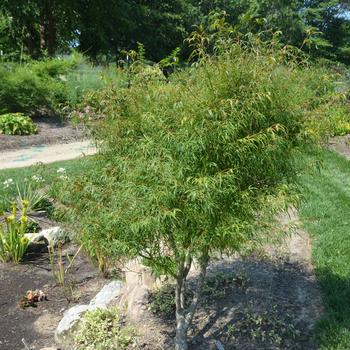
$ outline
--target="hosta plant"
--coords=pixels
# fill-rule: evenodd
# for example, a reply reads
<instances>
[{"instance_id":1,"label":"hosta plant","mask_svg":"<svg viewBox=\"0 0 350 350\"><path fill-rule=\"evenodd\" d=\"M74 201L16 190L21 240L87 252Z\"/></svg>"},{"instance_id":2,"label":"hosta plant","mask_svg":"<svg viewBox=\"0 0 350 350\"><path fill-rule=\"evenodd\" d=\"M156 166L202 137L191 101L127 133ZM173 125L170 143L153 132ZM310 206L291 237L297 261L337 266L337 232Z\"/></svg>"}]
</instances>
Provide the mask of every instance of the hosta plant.
<instances>
[{"instance_id":1,"label":"hosta plant","mask_svg":"<svg viewBox=\"0 0 350 350\"><path fill-rule=\"evenodd\" d=\"M28 202L24 201L22 204L22 209L20 217L18 221L16 214L17 214L17 207L16 203L13 203L12 208L12 213L5 218L5 223L0 224L0 260L3 262L7 262L11 261L15 263L19 263L26 251L28 247L29 241L27 237L25 236L28 219L27 216Z\"/></svg>"},{"instance_id":2,"label":"hosta plant","mask_svg":"<svg viewBox=\"0 0 350 350\"><path fill-rule=\"evenodd\" d=\"M37 125L33 122L31 118L21 113L9 113L0 115L0 134L15 135L26 135L35 134L39 131Z\"/></svg>"}]
</instances>

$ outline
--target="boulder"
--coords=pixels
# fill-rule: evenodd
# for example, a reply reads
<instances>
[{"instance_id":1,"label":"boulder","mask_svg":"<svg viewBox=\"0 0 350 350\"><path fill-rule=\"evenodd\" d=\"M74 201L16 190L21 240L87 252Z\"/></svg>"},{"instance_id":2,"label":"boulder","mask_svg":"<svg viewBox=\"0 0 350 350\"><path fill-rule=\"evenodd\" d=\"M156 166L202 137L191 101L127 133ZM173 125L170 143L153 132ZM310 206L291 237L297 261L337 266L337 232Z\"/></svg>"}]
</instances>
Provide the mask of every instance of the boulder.
<instances>
[{"instance_id":1,"label":"boulder","mask_svg":"<svg viewBox=\"0 0 350 350\"><path fill-rule=\"evenodd\" d=\"M91 300L90 304L91 306L96 305L104 305L106 306L110 304L114 299L120 295L123 287L123 283L120 281L113 281L108 284L104 286L98 294Z\"/></svg>"},{"instance_id":2,"label":"boulder","mask_svg":"<svg viewBox=\"0 0 350 350\"><path fill-rule=\"evenodd\" d=\"M72 343L75 330L80 321L82 316L88 311L98 309L98 308L103 309L107 308L122 292L123 284L121 281L112 281L103 287L99 293L94 297L88 305L77 305L67 310L64 314L64 316L57 326L55 333L55 341L59 344L68 344Z\"/></svg>"}]
</instances>

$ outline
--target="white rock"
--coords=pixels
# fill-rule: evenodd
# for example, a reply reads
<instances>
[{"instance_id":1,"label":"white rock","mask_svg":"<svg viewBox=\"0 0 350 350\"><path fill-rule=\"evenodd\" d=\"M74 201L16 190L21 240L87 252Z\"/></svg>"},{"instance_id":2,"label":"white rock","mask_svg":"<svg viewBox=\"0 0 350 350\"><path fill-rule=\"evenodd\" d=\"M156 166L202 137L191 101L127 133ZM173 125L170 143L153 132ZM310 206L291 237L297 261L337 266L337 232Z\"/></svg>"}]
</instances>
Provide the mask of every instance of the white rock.
<instances>
[{"instance_id":1,"label":"white rock","mask_svg":"<svg viewBox=\"0 0 350 350\"><path fill-rule=\"evenodd\" d=\"M69 309L64 313L64 316L57 326L55 333L55 340L60 343L64 342L69 339L69 334L85 312L99 308L105 308L105 305L76 305Z\"/></svg>"},{"instance_id":2,"label":"white rock","mask_svg":"<svg viewBox=\"0 0 350 350\"><path fill-rule=\"evenodd\" d=\"M103 309L107 308L110 303L122 293L123 283L120 281L113 281L108 284L104 286L101 290L91 301L89 305L78 305L74 306L66 311L62 319L59 323L56 329L55 334L55 340L60 344L68 343L72 341L72 336L76 326L85 312L92 310L99 309Z\"/></svg>"},{"instance_id":3,"label":"white rock","mask_svg":"<svg viewBox=\"0 0 350 350\"><path fill-rule=\"evenodd\" d=\"M56 245L59 241L63 242L63 243L67 241L67 234L61 227L57 226L47 229L43 230L37 233L28 233L24 235L29 239L30 242L36 243L45 240L50 244Z\"/></svg>"},{"instance_id":4,"label":"white rock","mask_svg":"<svg viewBox=\"0 0 350 350\"><path fill-rule=\"evenodd\" d=\"M90 305L106 305L110 304L113 300L114 299L120 295L123 287L123 283L120 281L113 281L108 284L104 286L98 294L91 300Z\"/></svg>"}]
</instances>

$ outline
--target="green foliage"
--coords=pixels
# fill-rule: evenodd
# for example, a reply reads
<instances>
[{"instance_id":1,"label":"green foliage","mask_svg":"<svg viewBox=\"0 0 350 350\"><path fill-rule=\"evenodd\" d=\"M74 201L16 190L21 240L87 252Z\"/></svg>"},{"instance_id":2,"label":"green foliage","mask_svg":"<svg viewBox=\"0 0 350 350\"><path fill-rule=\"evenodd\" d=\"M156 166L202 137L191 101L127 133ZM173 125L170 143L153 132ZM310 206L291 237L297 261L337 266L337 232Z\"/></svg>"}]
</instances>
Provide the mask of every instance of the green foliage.
<instances>
[{"instance_id":1,"label":"green foliage","mask_svg":"<svg viewBox=\"0 0 350 350\"><path fill-rule=\"evenodd\" d=\"M24 135L37 134L38 130L37 126L33 123L32 119L25 115L21 113L8 113L0 115L0 134L15 135Z\"/></svg>"},{"instance_id":2,"label":"green foliage","mask_svg":"<svg viewBox=\"0 0 350 350\"><path fill-rule=\"evenodd\" d=\"M330 114L331 132L332 136L342 136L348 134L350 134L350 114L349 110L347 106L343 106L339 105L341 106L334 107L331 112Z\"/></svg>"},{"instance_id":3,"label":"green foliage","mask_svg":"<svg viewBox=\"0 0 350 350\"><path fill-rule=\"evenodd\" d=\"M285 348L286 340L295 339L300 335L300 331L295 328L289 315L284 315L281 317L280 311L275 307L271 308L271 310L261 312L255 311L250 307L240 312L236 315L239 319L239 321L229 327L227 337L229 341L240 337L247 334L253 342L259 343L260 347L262 342L268 348L273 346L281 348Z\"/></svg>"},{"instance_id":4,"label":"green foliage","mask_svg":"<svg viewBox=\"0 0 350 350\"><path fill-rule=\"evenodd\" d=\"M116 308L112 308L110 309L98 309L89 311L84 315L77 331L74 339L78 349L85 350L121 350L125 349L135 341L135 331L130 327L124 327L121 312Z\"/></svg>"},{"instance_id":5,"label":"green foliage","mask_svg":"<svg viewBox=\"0 0 350 350\"><path fill-rule=\"evenodd\" d=\"M86 94L92 94L99 89L104 87L109 84L112 84L117 87L121 86L124 79L124 75L123 71L112 64L106 67L94 66L86 62L84 62L75 69L70 71L65 77L65 84L67 91L67 97L68 103L72 106L78 105L83 99Z\"/></svg>"},{"instance_id":6,"label":"green foliage","mask_svg":"<svg viewBox=\"0 0 350 350\"><path fill-rule=\"evenodd\" d=\"M15 263L19 263L26 251L29 243L29 239L25 236L28 219L27 214L28 203L23 201L23 207L20 218L21 219L17 220L17 207L15 203L13 204L12 209L12 213L5 218L5 224L0 221L0 261L7 262L11 261Z\"/></svg>"},{"instance_id":7,"label":"green foliage","mask_svg":"<svg viewBox=\"0 0 350 350\"><path fill-rule=\"evenodd\" d=\"M24 65L12 64L4 64L0 66L0 112L4 113L9 112L21 112L29 114L40 113L55 112L59 105L67 101L67 93L62 74L76 66L75 60L64 60L56 59L37 62L31 62Z\"/></svg>"},{"instance_id":8,"label":"green foliage","mask_svg":"<svg viewBox=\"0 0 350 350\"><path fill-rule=\"evenodd\" d=\"M310 67L286 66L281 62L280 53L262 47L254 48L255 54L238 44L232 44L228 50L214 59L203 62L201 67L188 69L174 76L169 84L155 79L145 83L141 81L124 90L101 92L98 107L107 117L95 132L98 138L104 141L101 154L93 170L75 181L72 188L75 200L72 204L82 223L82 239L92 254L96 245L107 256L134 255L139 252L161 272L177 275L177 259L184 254L199 256L204 249L237 251L243 246L252 242L254 212L262 207L267 194L277 194L293 176L293 148L304 138L310 115L320 105L328 90L325 86L322 72ZM323 116L320 112L317 120L322 121Z\"/></svg>"},{"instance_id":9,"label":"green foliage","mask_svg":"<svg viewBox=\"0 0 350 350\"><path fill-rule=\"evenodd\" d=\"M156 62L167 56L177 47L181 47L185 57L188 53L187 47L183 42L194 25L210 23L213 12L221 13L225 11L228 22L234 27L235 31L243 34L265 32L267 38L271 32L279 31L284 44L302 47L314 57L324 57L349 64L349 3L345 0L293 0L289 1L279 0L156 0L149 2L126 0L103 0L91 2L87 5L83 2L62 0L58 1L19 0L15 3L10 0L3 0L0 5L0 48L3 52L2 60L14 59L23 62L29 58L36 59L68 51L73 45L96 61L110 62L120 58L123 50L135 49L138 42L143 43L150 59Z\"/></svg>"}]
</instances>

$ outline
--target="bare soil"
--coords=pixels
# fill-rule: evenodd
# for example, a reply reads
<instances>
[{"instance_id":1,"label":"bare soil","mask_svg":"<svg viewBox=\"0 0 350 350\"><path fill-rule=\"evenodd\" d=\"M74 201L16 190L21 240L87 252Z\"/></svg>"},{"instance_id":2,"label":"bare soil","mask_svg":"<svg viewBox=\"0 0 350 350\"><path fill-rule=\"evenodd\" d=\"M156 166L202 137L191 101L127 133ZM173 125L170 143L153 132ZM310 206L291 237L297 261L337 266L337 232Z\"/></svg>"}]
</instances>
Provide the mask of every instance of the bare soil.
<instances>
[{"instance_id":1,"label":"bare soil","mask_svg":"<svg viewBox=\"0 0 350 350\"><path fill-rule=\"evenodd\" d=\"M350 160L350 135L347 135L343 136L334 137L330 140L329 144L329 148L337 152L342 155L347 159Z\"/></svg>"},{"instance_id":2,"label":"bare soil","mask_svg":"<svg viewBox=\"0 0 350 350\"><path fill-rule=\"evenodd\" d=\"M6 150L13 150L35 146L62 143L68 143L81 140L87 137L86 129L85 131L82 126L73 127L66 121L58 117L51 116L49 117L32 117L33 121L38 125L39 131L37 135L4 135L0 134L0 152Z\"/></svg>"},{"instance_id":3,"label":"bare soil","mask_svg":"<svg viewBox=\"0 0 350 350\"><path fill-rule=\"evenodd\" d=\"M285 239L282 245L275 247L266 247L264 254L247 258L218 259L210 265L208 279L215 279L220 274L224 273L235 278L244 276L244 283L236 283L207 290L206 294L196 313L190 333L190 350L197 350L258 350L317 349L317 345L313 338L313 329L323 312L320 293L311 263L311 246L310 238L307 233L299 229ZM175 319L151 312L147 303L145 314L137 325L142 335L140 345L141 349L154 350L173 349L172 339L175 334ZM286 221L297 220L295 213L291 213L291 217L281 219Z\"/></svg>"},{"instance_id":4,"label":"bare soil","mask_svg":"<svg viewBox=\"0 0 350 350\"><path fill-rule=\"evenodd\" d=\"M0 350L16 350L25 349L22 338L30 348L35 350L54 345L54 332L63 315L63 312L77 303L88 303L100 289L105 282L98 274L95 268L81 252L74 262L73 267L66 280L66 288L57 285L53 277L50 267L46 243L33 246L26 255L22 263L18 265L0 264ZM25 309L21 309L18 304L27 291L40 289L47 295L48 301L37 302L37 307L29 307ZM65 248L65 252L72 256L76 251L77 247L71 245Z\"/></svg>"}]
</instances>

